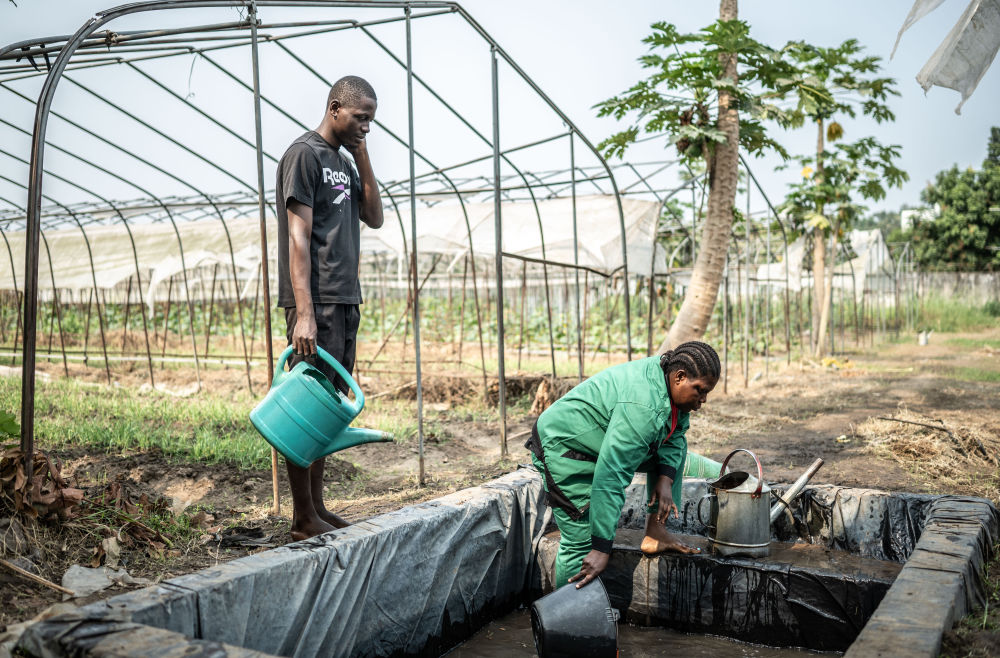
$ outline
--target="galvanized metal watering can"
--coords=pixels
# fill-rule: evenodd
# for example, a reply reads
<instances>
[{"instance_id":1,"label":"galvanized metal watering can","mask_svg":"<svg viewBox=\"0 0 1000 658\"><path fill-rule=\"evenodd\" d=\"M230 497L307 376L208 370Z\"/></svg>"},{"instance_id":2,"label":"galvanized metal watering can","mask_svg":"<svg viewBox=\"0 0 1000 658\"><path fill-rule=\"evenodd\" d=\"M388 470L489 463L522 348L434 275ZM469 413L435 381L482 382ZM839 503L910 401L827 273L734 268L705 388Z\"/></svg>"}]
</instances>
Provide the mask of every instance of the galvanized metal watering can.
<instances>
[{"instance_id":1,"label":"galvanized metal watering can","mask_svg":"<svg viewBox=\"0 0 1000 658\"><path fill-rule=\"evenodd\" d=\"M709 539L714 552L724 556L743 555L753 557L762 557L768 555L771 535L771 524L801 492L805 485L824 463L822 459L817 459L785 493L784 497L778 497L764 481L761 463L754 453L745 449L736 449L723 460L720 478L709 485L710 492L699 501L697 510L699 521L709 529ZM756 478L744 471L725 472L730 459L740 451L750 455L756 464L758 474ZM707 500L710 504L709 522L702 518L702 504ZM771 506L771 495L779 499Z\"/></svg>"},{"instance_id":2,"label":"galvanized metal watering can","mask_svg":"<svg viewBox=\"0 0 1000 658\"><path fill-rule=\"evenodd\" d=\"M364 407L365 399L360 387L343 366L326 351L317 347L318 356L329 364L345 381L355 397L354 402L338 390L324 374L306 361L299 362L292 370L285 372L284 366L293 349L290 345L280 355L270 391L250 414L251 422L267 441L293 464L305 468L319 458L347 448L366 443L393 441L393 435L381 431L348 427Z\"/></svg>"}]
</instances>

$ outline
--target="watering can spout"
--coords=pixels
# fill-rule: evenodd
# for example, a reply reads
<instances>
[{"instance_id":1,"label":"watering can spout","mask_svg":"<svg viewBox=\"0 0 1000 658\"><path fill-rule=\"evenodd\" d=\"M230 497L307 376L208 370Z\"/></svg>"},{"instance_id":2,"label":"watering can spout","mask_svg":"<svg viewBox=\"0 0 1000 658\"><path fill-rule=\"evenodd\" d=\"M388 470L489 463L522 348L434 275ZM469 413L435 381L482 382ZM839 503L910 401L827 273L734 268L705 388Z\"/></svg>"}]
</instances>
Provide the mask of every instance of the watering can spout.
<instances>
[{"instance_id":1,"label":"watering can spout","mask_svg":"<svg viewBox=\"0 0 1000 658\"><path fill-rule=\"evenodd\" d=\"M817 458L812 464L785 493L784 497L779 499L770 510L770 521L773 523L802 491L805 486L825 462L822 458Z\"/></svg>"},{"instance_id":2,"label":"watering can spout","mask_svg":"<svg viewBox=\"0 0 1000 658\"><path fill-rule=\"evenodd\" d=\"M327 455L342 450L362 444L380 442L391 442L395 439L391 433L364 428L346 427L331 443L330 449Z\"/></svg>"}]
</instances>

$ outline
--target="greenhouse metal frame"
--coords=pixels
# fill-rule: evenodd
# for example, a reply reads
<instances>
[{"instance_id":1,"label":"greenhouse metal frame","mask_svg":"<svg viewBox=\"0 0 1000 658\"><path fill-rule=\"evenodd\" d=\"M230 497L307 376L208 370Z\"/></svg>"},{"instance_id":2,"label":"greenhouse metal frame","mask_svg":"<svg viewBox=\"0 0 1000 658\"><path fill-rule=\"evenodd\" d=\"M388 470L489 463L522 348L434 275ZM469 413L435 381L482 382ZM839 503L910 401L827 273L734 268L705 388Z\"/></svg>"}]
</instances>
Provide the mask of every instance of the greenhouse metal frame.
<instances>
[{"instance_id":1,"label":"greenhouse metal frame","mask_svg":"<svg viewBox=\"0 0 1000 658\"><path fill-rule=\"evenodd\" d=\"M73 35L26 40L0 48L0 90L35 105L34 125L30 131L0 115L0 124L31 138L30 157L0 148L1 156L28 167L27 182L0 175L0 180L27 193L27 203L0 195L0 233L10 268L16 312L14 352L22 341L21 446L27 456L34 452L34 401L39 299L50 301L47 357L60 358L66 375L70 359L89 359L90 313L96 314L105 376L110 384L113 360L143 360L150 384L155 386L155 361L192 359L200 388L202 363L208 359L216 297L232 299L240 328L237 354L218 357L242 365L249 390L258 316L262 319L268 378L273 378L268 219L274 193L264 186L264 160L277 161L263 146L261 113L264 106L307 131L308 127L260 89L260 44L272 44L327 87L333 83L288 46L294 38L352 30L363 34L407 73L407 135L376 121L379 129L409 153L409 177L379 182L388 221L398 225L404 246L395 257L406 274L407 308L381 342L383 347L399 323L412 324L417 405L420 482L424 483L424 448L420 296L438 261L421 273L417 214L444 202L455 204L463 219L468 251L462 283L471 274L484 392L487 378L478 276L492 281L495 309L500 455L507 456L505 348L505 264L521 263L521 337L517 351L520 364L527 266L539 268L548 322L548 344L552 376L556 376L550 268L561 270L566 287L572 277L575 294L567 313L573 316L579 379L584 378L584 346L581 313L581 276L593 275L620 289L625 327L624 355L633 358L630 277L647 282L646 354L654 353L653 323L657 302L656 282L676 277L675 261L681 249L689 249L692 263L697 243L698 195L704 205L706 179L693 173L681 184L664 184L658 177L680 164L677 160L610 164L580 130L458 3L433 1L248 0L238 3L215 0L163 0L126 5L96 14ZM490 52L491 134L479 129L413 69L411 22L456 14L474 31ZM138 114L115 103L72 75L77 70L113 66L125 68L255 152L257 181L245 180ZM731 244L724 282L722 318L726 387L732 325L729 298L733 292L749 301L761 289L783 288L784 343L790 359L791 333L788 230L745 161L747 215L750 219L751 183L766 206L760 226L753 225ZM238 190L219 193L120 145L112 136L94 130L51 107L61 81L134 124L168 142L234 183ZM142 68L140 62L192 54L253 96L255 133L252 142ZM414 147L414 84L432 97L481 142L485 155L442 166ZM565 129L548 137L501 149L498 68L502 61L558 117ZM63 309L50 242L64 239L67 232L79 232L89 276L83 353L64 345ZM587 193L613 198L621 246L620 265L604 269L580 263L576 201ZM158 196L123 171L106 167L45 138L51 115L112 150L176 182L190 193ZM159 333L147 317L153 276L135 237L152 224L175 236L180 265L167 281L162 345L157 356ZM101 29L115 19L134 14L174 9L229 8L243 7L242 20L177 28L123 32ZM624 199L638 195L657 204L648 271L631 271ZM130 270L124 284L101 285L92 247L96 229L113 225L123 229ZM84 181L44 168L47 149L123 183L139 196L126 202L98 194ZM572 259L549 258L541 205L568 196L572 204ZM541 251L535 256L505 251L503 214L513 202L533 208ZM391 10L398 13L384 18L262 23L260 9L281 7ZM204 285L208 270L185 254L184 227L218 222L223 258L211 263L211 286ZM569 167L538 170L517 167L511 155L562 140L568 142ZM488 258L474 248L469 206L493 203L493 249ZM174 303L184 310L191 355L167 353L167 325ZM104 320L110 291L112 303L122 303L125 320L120 354L110 353ZM252 73L249 83L212 56L219 50L249 47ZM393 22L406 25L405 53L401 56L368 28ZM95 199L65 203L42 192L43 177L49 177ZM772 262L775 251L784 255L783 281L750 273L751 264ZM126 354L130 309L142 316L142 350ZM759 321L746 307L742 315L744 386L749 376L750 325ZM670 255L656 252L655 241L664 224L683 238ZM36 100L10 86L11 81L44 75L44 84ZM690 222L670 208L669 201L685 190L692 194ZM248 256L245 221L256 214L257 264ZM18 278L15 255L12 234L23 236L23 277ZM912 256L894 264L894 281L913 268ZM492 162L492 174L466 175L462 168ZM204 335L197 335L195 316L198 303L204 317L208 301ZM598 164L578 163L577 140ZM763 305L763 326L772 327L770 302ZM48 281L39 282L39 265L47 264ZM735 290L730 281L731 264L736 268ZM55 333L59 336L59 353L52 351ZM241 224L243 233L234 237L235 222ZM779 236L771 236L772 223L780 229ZM254 286L253 305L245 301ZM770 342L765 338L765 368ZM257 267L252 281L245 273Z\"/></svg>"}]
</instances>

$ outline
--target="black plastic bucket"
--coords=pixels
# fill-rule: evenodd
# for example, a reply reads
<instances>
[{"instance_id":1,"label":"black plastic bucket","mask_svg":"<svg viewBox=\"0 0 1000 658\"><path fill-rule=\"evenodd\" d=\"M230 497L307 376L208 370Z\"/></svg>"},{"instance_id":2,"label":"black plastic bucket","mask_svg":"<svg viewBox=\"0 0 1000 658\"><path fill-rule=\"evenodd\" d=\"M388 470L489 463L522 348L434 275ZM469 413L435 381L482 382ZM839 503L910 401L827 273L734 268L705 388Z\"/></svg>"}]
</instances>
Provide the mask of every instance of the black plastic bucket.
<instances>
[{"instance_id":1,"label":"black plastic bucket","mask_svg":"<svg viewBox=\"0 0 1000 658\"><path fill-rule=\"evenodd\" d=\"M535 601L531 608L532 628L536 650L540 658L615 658L617 654L617 611L613 609L603 583L598 578L578 590L575 583L570 583Z\"/></svg>"}]
</instances>

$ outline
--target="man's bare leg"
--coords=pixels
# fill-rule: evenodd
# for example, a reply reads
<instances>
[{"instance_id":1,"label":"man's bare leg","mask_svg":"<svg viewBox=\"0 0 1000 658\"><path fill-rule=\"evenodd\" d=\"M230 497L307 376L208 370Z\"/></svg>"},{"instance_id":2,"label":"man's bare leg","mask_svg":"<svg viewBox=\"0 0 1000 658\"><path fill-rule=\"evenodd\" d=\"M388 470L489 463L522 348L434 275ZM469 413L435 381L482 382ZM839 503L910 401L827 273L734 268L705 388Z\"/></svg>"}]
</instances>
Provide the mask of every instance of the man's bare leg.
<instances>
[{"instance_id":1,"label":"man's bare leg","mask_svg":"<svg viewBox=\"0 0 1000 658\"><path fill-rule=\"evenodd\" d=\"M319 519L330 525L334 528L342 528L351 524L325 508L324 500L323 479L325 463L325 458L320 458L311 465L310 470L310 474L311 495L312 505Z\"/></svg>"},{"instance_id":2,"label":"man's bare leg","mask_svg":"<svg viewBox=\"0 0 1000 658\"><path fill-rule=\"evenodd\" d=\"M293 540L298 541L334 530L333 526L319 517L314 506L310 478L310 467L303 468L286 461L293 502L293 514L290 533Z\"/></svg>"},{"instance_id":3,"label":"man's bare leg","mask_svg":"<svg viewBox=\"0 0 1000 658\"><path fill-rule=\"evenodd\" d=\"M651 555L667 551L689 554L700 552L700 549L689 545L681 541L666 529L665 525L656 521L655 513L647 513L645 529L645 534L640 545L640 549L644 554Z\"/></svg>"}]
</instances>

